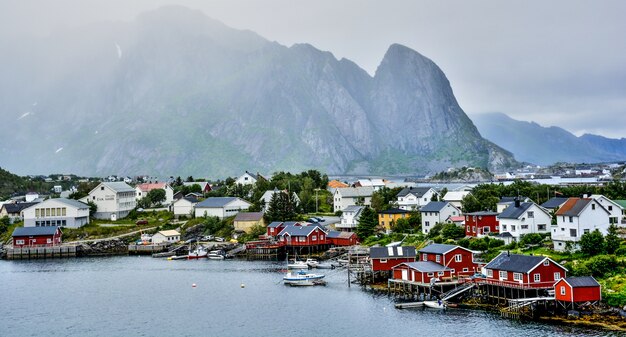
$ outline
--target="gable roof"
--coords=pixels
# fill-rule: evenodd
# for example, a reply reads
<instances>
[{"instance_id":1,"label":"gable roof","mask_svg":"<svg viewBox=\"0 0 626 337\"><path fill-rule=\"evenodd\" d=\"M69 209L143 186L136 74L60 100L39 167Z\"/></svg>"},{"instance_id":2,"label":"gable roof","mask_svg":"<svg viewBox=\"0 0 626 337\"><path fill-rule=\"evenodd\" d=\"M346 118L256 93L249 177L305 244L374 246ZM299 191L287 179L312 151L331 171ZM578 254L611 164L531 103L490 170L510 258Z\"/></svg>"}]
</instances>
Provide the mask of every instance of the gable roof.
<instances>
[{"instance_id":1,"label":"gable roof","mask_svg":"<svg viewBox=\"0 0 626 337\"><path fill-rule=\"evenodd\" d=\"M103 182L97 186L90 193L97 189L100 185L104 185L112 190L117 193L126 192L135 192L135 189L130 186L124 182Z\"/></svg>"},{"instance_id":2,"label":"gable roof","mask_svg":"<svg viewBox=\"0 0 626 337\"><path fill-rule=\"evenodd\" d=\"M59 227L53 226L46 226L42 227L16 227L12 234L13 237L20 236L27 236L50 235L54 235Z\"/></svg>"},{"instance_id":3,"label":"gable roof","mask_svg":"<svg viewBox=\"0 0 626 337\"><path fill-rule=\"evenodd\" d=\"M409 194L413 194L417 197L421 197L425 194L430 190L433 189L430 187L408 187L403 189L395 196L398 197L403 197Z\"/></svg>"},{"instance_id":4,"label":"gable roof","mask_svg":"<svg viewBox=\"0 0 626 337\"><path fill-rule=\"evenodd\" d=\"M379 212L379 214L406 214L410 213L410 211L397 208L389 208L391 209L384 210Z\"/></svg>"},{"instance_id":5,"label":"gable roof","mask_svg":"<svg viewBox=\"0 0 626 337\"><path fill-rule=\"evenodd\" d=\"M543 207L547 209L554 209L561 206L563 204L568 200L568 198L562 197L554 197L550 199L542 204L540 205Z\"/></svg>"},{"instance_id":6,"label":"gable roof","mask_svg":"<svg viewBox=\"0 0 626 337\"><path fill-rule=\"evenodd\" d=\"M417 262L406 262L402 263L397 266L393 267L395 268L402 265L405 265L412 269L414 269L420 272L432 272L447 271L452 269L437 263L430 261L419 261Z\"/></svg>"},{"instance_id":7,"label":"gable roof","mask_svg":"<svg viewBox=\"0 0 626 337\"><path fill-rule=\"evenodd\" d=\"M168 236L178 236L181 234L178 231L174 230L166 230L162 231L157 232L162 235L167 237Z\"/></svg>"},{"instance_id":8,"label":"gable roof","mask_svg":"<svg viewBox=\"0 0 626 337\"><path fill-rule=\"evenodd\" d=\"M145 183L137 185L136 188L138 188L143 192L148 192L154 189L163 189L165 188L167 184L164 182L160 182L162 183Z\"/></svg>"},{"instance_id":9,"label":"gable roof","mask_svg":"<svg viewBox=\"0 0 626 337\"><path fill-rule=\"evenodd\" d=\"M400 246L396 247L370 247L370 258L373 259L402 258L412 258L416 257L416 250L414 246Z\"/></svg>"},{"instance_id":10,"label":"gable roof","mask_svg":"<svg viewBox=\"0 0 626 337\"><path fill-rule=\"evenodd\" d=\"M240 212L235 216L234 221L258 221L262 219L264 213L262 212Z\"/></svg>"},{"instance_id":11,"label":"gable roof","mask_svg":"<svg viewBox=\"0 0 626 337\"><path fill-rule=\"evenodd\" d=\"M450 201L459 201L463 199L463 198L468 195L472 193L468 191L449 191L444 195L443 200Z\"/></svg>"},{"instance_id":12,"label":"gable roof","mask_svg":"<svg viewBox=\"0 0 626 337\"><path fill-rule=\"evenodd\" d=\"M469 251L469 250L463 247L455 245L445 244L438 244L434 243L436 244L431 244L423 248L418 251L419 253L436 254L444 254L453 250L457 248L460 248L464 250Z\"/></svg>"},{"instance_id":13,"label":"gable roof","mask_svg":"<svg viewBox=\"0 0 626 337\"><path fill-rule=\"evenodd\" d=\"M320 227L316 225L299 226L293 225L286 225L281 231L278 235L279 236L288 235L294 237L306 237L310 235L317 228L318 228L322 231L324 230Z\"/></svg>"},{"instance_id":14,"label":"gable roof","mask_svg":"<svg viewBox=\"0 0 626 337\"><path fill-rule=\"evenodd\" d=\"M371 197L374 191L373 187L349 187L347 188L337 188L335 193L340 193L342 197Z\"/></svg>"},{"instance_id":15,"label":"gable roof","mask_svg":"<svg viewBox=\"0 0 626 337\"><path fill-rule=\"evenodd\" d=\"M234 201L238 200L240 198L234 197L210 197L201 202L200 202L194 207L199 208L220 208L225 206Z\"/></svg>"},{"instance_id":16,"label":"gable roof","mask_svg":"<svg viewBox=\"0 0 626 337\"><path fill-rule=\"evenodd\" d=\"M21 202L19 203L9 203L3 204L0 208L4 208L5 209L7 213L11 214L12 213L19 213L23 210L38 203L39 202Z\"/></svg>"},{"instance_id":17,"label":"gable roof","mask_svg":"<svg viewBox=\"0 0 626 337\"><path fill-rule=\"evenodd\" d=\"M626 209L626 200L613 200L616 204L620 205L622 208Z\"/></svg>"},{"instance_id":18,"label":"gable roof","mask_svg":"<svg viewBox=\"0 0 626 337\"><path fill-rule=\"evenodd\" d=\"M521 202L519 207L515 207L515 204L511 204L510 206L505 209L499 214L498 218L505 219L517 219L529 209L534 203L530 202L523 202L522 204Z\"/></svg>"},{"instance_id":19,"label":"gable roof","mask_svg":"<svg viewBox=\"0 0 626 337\"><path fill-rule=\"evenodd\" d=\"M282 226L283 222L275 221L273 222L272 222L266 227L271 228L276 228Z\"/></svg>"},{"instance_id":20,"label":"gable roof","mask_svg":"<svg viewBox=\"0 0 626 337\"><path fill-rule=\"evenodd\" d=\"M420 212L439 212L445 207L449 204L452 205L449 202L445 201L432 201L421 208L420 207Z\"/></svg>"},{"instance_id":21,"label":"gable roof","mask_svg":"<svg viewBox=\"0 0 626 337\"><path fill-rule=\"evenodd\" d=\"M561 279L564 281L569 284L572 288L583 287L600 287L600 285L593 277L589 276L584 276L582 277L568 277Z\"/></svg>"},{"instance_id":22,"label":"gable roof","mask_svg":"<svg viewBox=\"0 0 626 337\"><path fill-rule=\"evenodd\" d=\"M486 265L484 268L523 273L527 273L531 271L546 259L566 270L566 269L547 257L515 254L510 254L506 252L503 252Z\"/></svg>"},{"instance_id":23,"label":"gable roof","mask_svg":"<svg viewBox=\"0 0 626 337\"><path fill-rule=\"evenodd\" d=\"M88 207L90 206L86 204L77 200L64 198L55 198L53 199L48 199L41 203L45 203L47 201L54 201L62 203L66 205L80 209L90 208Z\"/></svg>"},{"instance_id":24,"label":"gable roof","mask_svg":"<svg viewBox=\"0 0 626 337\"><path fill-rule=\"evenodd\" d=\"M598 205L602 209L606 212L609 213L601 204L594 199L588 198L569 198L561 207L556 213L557 216L579 216L582 212L590 203L594 203Z\"/></svg>"},{"instance_id":25,"label":"gable roof","mask_svg":"<svg viewBox=\"0 0 626 337\"><path fill-rule=\"evenodd\" d=\"M329 231L328 235L327 233L327 238L330 238L349 239L356 235L357 234L353 232L337 231Z\"/></svg>"},{"instance_id":26,"label":"gable roof","mask_svg":"<svg viewBox=\"0 0 626 337\"><path fill-rule=\"evenodd\" d=\"M465 215L474 216L495 216L499 215L499 213L491 211L477 211L479 212L465 213Z\"/></svg>"},{"instance_id":27,"label":"gable roof","mask_svg":"<svg viewBox=\"0 0 626 337\"><path fill-rule=\"evenodd\" d=\"M199 200L194 197L190 196L185 196L176 201L175 203L181 201L179 200L184 200L193 204L195 204L199 202Z\"/></svg>"},{"instance_id":28,"label":"gable roof","mask_svg":"<svg viewBox=\"0 0 626 337\"><path fill-rule=\"evenodd\" d=\"M347 206L342 212L353 212L357 213L361 211L365 208L364 206L350 205L351 206Z\"/></svg>"},{"instance_id":29,"label":"gable roof","mask_svg":"<svg viewBox=\"0 0 626 337\"><path fill-rule=\"evenodd\" d=\"M349 187L349 185L344 183L337 180L332 180L330 181L329 181L327 186L330 188L345 188Z\"/></svg>"}]
</instances>

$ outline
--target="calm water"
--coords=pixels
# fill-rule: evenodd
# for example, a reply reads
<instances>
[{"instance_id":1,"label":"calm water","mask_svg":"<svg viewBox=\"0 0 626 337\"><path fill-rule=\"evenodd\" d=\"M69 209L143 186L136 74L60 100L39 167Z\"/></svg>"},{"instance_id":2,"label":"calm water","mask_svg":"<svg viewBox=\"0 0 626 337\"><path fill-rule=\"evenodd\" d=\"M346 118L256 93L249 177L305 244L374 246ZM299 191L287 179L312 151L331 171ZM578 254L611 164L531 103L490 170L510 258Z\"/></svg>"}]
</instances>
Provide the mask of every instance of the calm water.
<instances>
[{"instance_id":1,"label":"calm water","mask_svg":"<svg viewBox=\"0 0 626 337\"><path fill-rule=\"evenodd\" d=\"M358 287L347 288L345 271L326 271L328 286L293 288L282 285L281 264L266 262L228 261L170 261L148 257L115 257L36 261L0 261L0 283L4 289L0 293L0 336L304 336L508 336L607 336L612 334L602 331L532 323L520 323L503 319L496 315L478 311L454 309L443 312L422 309L396 310L389 298L361 291Z\"/></svg>"}]
</instances>

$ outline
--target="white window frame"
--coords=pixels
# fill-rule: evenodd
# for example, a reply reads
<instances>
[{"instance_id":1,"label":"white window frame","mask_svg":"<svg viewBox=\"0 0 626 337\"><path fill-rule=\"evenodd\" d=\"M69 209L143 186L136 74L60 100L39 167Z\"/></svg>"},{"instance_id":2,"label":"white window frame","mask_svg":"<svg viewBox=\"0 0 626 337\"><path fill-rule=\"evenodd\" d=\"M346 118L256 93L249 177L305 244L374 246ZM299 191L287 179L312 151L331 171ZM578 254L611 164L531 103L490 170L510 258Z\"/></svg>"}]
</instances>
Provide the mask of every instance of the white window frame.
<instances>
[{"instance_id":1,"label":"white window frame","mask_svg":"<svg viewBox=\"0 0 626 337\"><path fill-rule=\"evenodd\" d=\"M456 254L455 257L455 262L462 262L462 255L460 254Z\"/></svg>"},{"instance_id":2,"label":"white window frame","mask_svg":"<svg viewBox=\"0 0 626 337\"><path fill-rule=\"evenodd\" d=\"M467 272L470 270L467 268L463 268L462 270L463 272Z\"/></svg>"},{"instance_id":3,"label":"white window frame","mask_svg":"<svg viewBox=\"0 0 626 337\"><path fill-rule=\"evenodd\" d=\"M543 263L543 266L549 266L550 264L549 260L546 259Z\"/></svg>"},{"instance_id":4,"label":"white window frame","mask_svg":"<svg viewBox=\"0 0 626 337\"><path fill-rule=\"evenodd\" d=\"M541 282L541 274L539 273L537 273L533 275L533 279L535 283L537 283Z\"/></svg>"},{"instance_id":5,"label":"white window frame","mask_svg":"<svg viewBox=\"0 0 626 337\"><path fill-rule=\"evenodd\" d=\"M502 280L507 280L508 278L508 272L506 271L499 271L499 279Z\"/></svg>"},{"instance_id":6,"label":"white window frame","mask_svg":"<svg viewBox=\"0 0 626 337\"><path fill-rule=\"evenodd\" d=\"M561 279L560 272L554 272L554 281L559 281Z\"/></svg>"},{"instance_id":7,"label":"white window frame","mask_svg":"<svg viewBox=\"0 0 626 337\"><path fill-rule=\"evenodd\" d=\"M487 269L487 276L493 278L493 270L491 269Z\"/></svg>"},{"instance_id":8,"label":"white window frame","mask_svg":"<svg viewBox=\"0 0 626 337\"><path fill-rule=\"evenodd\" d=\"M427 274L428 277L433 277L434 275L434 273L432 272L430 272L428 273Z\"/></svg>"},{"instance_id":9,"label":"white window frame","mask_svg":"<svg viewBox=\"0 0 626 337\"><path fill-rule=\"evenodd\" d=\"M422 261L428 261L428 254L424 253L422 255Z\"/></svg>"},{"instance_id":10,"label":"white window frame","mask_svg":"<svg viewBox=\"0 0 626 337\"><path fill-rule=\"evenodd\" d=\"M18 239L20 240L16 240L16 245L23 245L25 244L25 240L23 239Z\"/></svg>"},{"instance_id":11,"label":"white window frame","mask_svg":"<svg viewBox=\"0 0 626 337\"><path fill-rule=\"evenodd\" d=\"M443 276L444 274L443 270L442 272L441 270L439 273L438 271L438 276Z\"/></svg>"},{"instance_id":12,"label":"white window frame","mask_svg":"<svg viewBox=\"0 0 626 337\"><path fill-rule=\"evenodd\" d=\"M523 277L521 273L514 272L513 275L514 282L515 281L523 281Z\"/></svg>"},{"instance_id":13,"label":"white window frame","mask_svg":"<svg viewBox=\"0 0 626 337\"><path fill-rule=\"evenodd\" d=\"M441 255L436 255L436 261L438 264L441 260Z\"/></svg>"},{"instance_id":14,"label":"white window frame","mask_svg":"<svg viewBox=\"0 0 626 337\"><path fill-rule=\"evenodd\" d=\"M560 286L560 295L564 296L565 294L566 296L566 287L564 286Z\"/></svg>"},{"instance_id":15,"label":"white window frame","mask_svg":"<svg viewBox=\"0 0 626 337\"><path fill-rule=\"evenodd\" d=\"M386 259L380 259L380 263L386 263L389 261Z\"/></svg>"}]
</instances>

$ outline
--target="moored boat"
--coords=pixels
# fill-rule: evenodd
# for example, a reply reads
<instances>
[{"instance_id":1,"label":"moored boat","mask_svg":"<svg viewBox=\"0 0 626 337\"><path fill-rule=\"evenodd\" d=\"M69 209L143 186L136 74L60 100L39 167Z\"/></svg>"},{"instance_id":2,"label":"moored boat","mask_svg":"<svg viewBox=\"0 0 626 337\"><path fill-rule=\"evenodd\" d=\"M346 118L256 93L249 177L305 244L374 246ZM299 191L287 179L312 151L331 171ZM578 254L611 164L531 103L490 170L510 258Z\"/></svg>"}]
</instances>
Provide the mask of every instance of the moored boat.
<instances>
[{"instance_id":1,"label":"moored boat","mask_svg":"<svg viewBox=\"0 0 626 337\"><path fill-rule=\"evenodd\" d=\"M425 307L436 309L446 309L447 307L447 305L445 301L437 300L439 301L424 301L423 303Z\"/></svg>"},{"instance_id":2,"label":"moored boat","mask_svg":"<svg viewBox=\"0 0 626 337\"><path fill-rule=\"evenodd\" d=\"M318 267L320 263L316 260L314 259L310 259L310 258L305 261L305 262L309 268L316 268Z\"/></svg>"},{"instance_id":3,"label":"moored boat","mask_svg":"<svg viewBox=\"0 0 626 337\"><path fill-rule=\"evenodd\" d=\"M221 250L214 250L208 253L208 258L212 260L221 260L225 259L225 255L223 251Z\"/></svg>"},{"instance_id":4,"label":"moored boat","mask_svg":"<svg viewBox=\"0 0 626 337\"><path fill-rule=\"evenodd\" d=\"M287 265L288 269L307 269L309 268L308 264L304 261L300 261L296 260Z\"/></svg>"},{"instance_id":5,"label":"moored boat","mask_svg":"<svg viewBox=\"0 0 626 337\"><path fill-rule=\"evenodd\" d=\"M196 249L188 253L187 259L196 259L207 258L208 253L204 247L198 246Z\"/></svg>"},{"instance_id":6,"label":"moored boat","mask_svg":"<svg viewBox=\"0 0 626 337\"><path fill-rule=\"evenodd\" d=\"M309 273L303 270L301 270L297 272L289 272L282 278L285 284L314 282L312 281L320 280L326 276L322 274ZM306 283L302 285L307 285Z\"/></svg>"}]
</instances>

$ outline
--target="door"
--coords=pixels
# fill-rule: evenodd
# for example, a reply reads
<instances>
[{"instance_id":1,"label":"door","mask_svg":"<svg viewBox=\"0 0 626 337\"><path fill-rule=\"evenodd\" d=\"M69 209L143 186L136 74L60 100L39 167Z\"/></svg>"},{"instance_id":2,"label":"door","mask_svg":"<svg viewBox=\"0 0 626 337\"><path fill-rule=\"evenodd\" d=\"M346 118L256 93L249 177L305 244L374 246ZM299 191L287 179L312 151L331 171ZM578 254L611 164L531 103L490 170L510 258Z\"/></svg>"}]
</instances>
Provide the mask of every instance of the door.
<instances>
[{"instance_id":1,"label":"door","mask_svg":"<svg viewBox=\"0 0 626 337\"><path fill-rule=\"evenodd\" d=\"M408 280L408 270L404 269L402 269L402 280Z\"/></svg>"}]
</instances>

